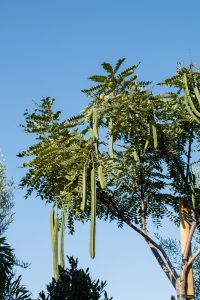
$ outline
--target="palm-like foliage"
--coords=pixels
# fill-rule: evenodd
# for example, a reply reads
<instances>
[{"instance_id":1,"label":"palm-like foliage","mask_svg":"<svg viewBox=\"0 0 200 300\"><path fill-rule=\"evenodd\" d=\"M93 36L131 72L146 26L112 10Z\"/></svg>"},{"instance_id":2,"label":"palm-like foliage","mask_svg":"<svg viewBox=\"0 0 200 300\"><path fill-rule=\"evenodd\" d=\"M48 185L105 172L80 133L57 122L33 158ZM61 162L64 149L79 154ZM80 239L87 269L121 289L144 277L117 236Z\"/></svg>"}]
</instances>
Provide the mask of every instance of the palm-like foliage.
<instances>
[{"instance_id":1,"label":"palm-like foliage","mask_svg":"<svg viewBox=\"0 0 200 300\"><path fill-rule=\"evenodd\" d=\"M8 278L4 287L4 291L2 295L2 300L31 300L31 294L27 289L21 282L21 276L17 276L16 278L15 274L10 274L10 276Z\"/></svg>"},{"instance_id":2,"label":"palm-like foliage","mask_svg":"<svg viewBox=\"0 0 200 300\"><path fill-rule=\"evenodd\" d=\"M31 295L25 287L21 283L21 276L16 277L13 268L16 263L16 258L15 260L14 252L10 245L6 243L6 238L4 237L0 237L0 299L3 300L31 300L30 295Z\"/></svg>"},{"instance_id":3,"label":"palm-like foliage","mask_svg":"<svg viewBox=\"0 0 200 300\"><path fill-rule=\"evenodd\" d=\"M13 250L6 242L6 238L4 237L0 237L0 274L0 287L3 288L7 279L8 278L14 264L14 261Z\"/></svg>"}]
</instances>

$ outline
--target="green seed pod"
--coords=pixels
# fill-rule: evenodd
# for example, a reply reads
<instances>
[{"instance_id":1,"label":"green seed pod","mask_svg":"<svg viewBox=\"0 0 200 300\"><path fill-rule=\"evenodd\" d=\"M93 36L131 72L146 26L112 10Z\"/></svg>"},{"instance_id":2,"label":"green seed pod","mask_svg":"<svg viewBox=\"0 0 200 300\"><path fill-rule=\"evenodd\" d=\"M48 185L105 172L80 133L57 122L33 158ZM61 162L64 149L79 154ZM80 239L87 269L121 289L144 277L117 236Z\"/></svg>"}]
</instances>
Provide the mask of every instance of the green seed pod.
<instances>
[{"instance_id":1,"label":"green seed pod","mask_svg":"<svg viewBox=\"0 0 200 300\"><path fill-rule=\"evenodd\" d=\"M86 116L84 120L86 122L90 120L93 114L93 109L91 109Z\"/></svg>"},{"instance_id":2,"label":"green seed pod","mask_svg":"<svg viewBox=\"0 0 200 300\"><path fill-rule=\"evenodd\" d=\"M55 220L54 222L54 206L53 206L51 211L50 214L50 232L51 240L52 250L53 248L53 238L54 224Z\"/></svg>"},{"instance_id":3,"label":"green seed pod","mask_svg":"<svg viewBox=\"0 0 200 300\"><path fill-rule=\"evenodd\" d=\"M81 210L84 211L85 209L86 204L87 188L87 180L86 182L87 176L87 170L85 164L84 166L83 172L82 183L82 197Z\"/></svg>"},{"instance_id":4,"label":"green seed pod","mask_svg":"<svg viewBox=\"0 0 200 300\"><path fill-rule=\"evenodd\" d=\"M149 139L147 139L145 143L144 150L145 153L149 145Z\"/></svg>"},{"instance_id":5,"label":"green seed pod","mask_svg":"<svg viewBox=\"0 0 200 300\"><path fill-rule=\"evenodd\" d=\"M90 127L90 138L93 139L94 138L94 134L93 129L94 128Z\"/></svg>"},{"instance_id":6,"label":"green seed pod","mask_svg":"<svg viewBox=\"0 0 200 300\"><path fill-rule=\"evenodd\" d=\"M144 148L144 153L145 153L149 145L150 141L150 124L146 125L148 126L147 137Z\"/></svg>"},{"instance_id":7,"label":"green seed pod","mask_svg":"<svg viewBox=\"0 0 200 300\"><path fill-rule=\"evenodd\" d=\"M66 211L64 207L62 210L62 223L61 228L60 243L60 264L63 269L65 266L64 251L64 242L65 226L65 221Z\"/></svg>"},{"instance_id":8,"label":"green seed pod","mask_svg":"<svg viewBox=\"0 0 200 300\"><path fill-rule=\"evenodd\" d=\"M95 256L95 243L96 225L96 181L94 164L93 162L93 166L91 172L91 216L90 233L90 255L93 260Z\"/></svg>"},{"instance_id":9,"label":"green seed pod","mask_svg":"<svg viewBox=\"0 0 200 300\"><path fill-rule=\"evenodd\" d=\"M113 147L113 141L112 126L112 119L110 118L108 127L109 133L109 152L110 158L114 159L112 158L114 158Z\"/></svg>"},{"instance_id":10,"label":"green seed pod","mask_svg":"<svg viewBox=\"0 0 200 300\"><path fill-rule=\"evenodd\" d=\"M158 144L157 139L157 131L155 126L153 125L152 124L152 129L154 144L154 148L157 148Z\"/></svg>"},{"instance_id":11,"label":"green seed pod","mask_svg":"<svg viewBox=\"0 0 200 300\"><path fill-rule=\"evenodd\" d=\"M196 122L200 123L200 121L192 111L190 108L188 101L188 98L185 92L184 94L184 98L187 111L188 111L193 118L195 121L196 119Z\"/></svg>"},{"instance_id":12,"label":"green seed pod","mask_svg":"<svg viewBox=\"0 0 200 300\"><path fill-rule=\"evenodd\" d=\"M53 233L53 265L54 277L56 281L57 281L59 277L58 260L58 236L59 224L59 220L58 213L55 219L55 223Z\"/></svg>"},{"instance_id":13,"label":"green seed pod","mask_svg":"<svg viewBox=\"0 0 200 300\"><path fill-rule=\"evenodd\" d=\"M106 187L106 183L104 174L102 168L101 164L98 168L98 176L101 188L102 188L104 191Z\"/></svg>"},{"instance_id":14,"label":"green seed pod","mask_svg":"<svg viewBox=\"0 0 200 300\"><path fill-rule=\"evenodd\" d=\"M94 108L93 117L93 131L94 137L98 140L99 137L98 132L98 113L97 108Z\"/></svg>"},{"instance_id":15,"label":"green seed pod","mask_svg":"<svg viewBox=\"0 0 200 300\"><path fill-rule=\"evenodd\" d=\"M190 95L189 94L187 95L188 101L192 110L194 114L196 114L197 117L200 117L200 114L196 108L192 100Z\"/></svg>"},{"instance_id":16,"label":"green seed pod","mask_svg":"<svg viewBox=\"0 0 200 300\"><path fill-rule=\"evenodd\" d=\"M194 89L195 94L199 104L200 106L200 93L198 88L196 86Z\"/></svg>"},{"instance_id":17,"label":"green seed pod","mask_svg":"<svg viewBox=\"0 0 200 300\"><path fill-rule=\"evenodd\" d=\"M133 157L136 162L138 161L138 155L136 150L134 150L133 153Z\"/></svg>"},{"instance_id":18,"label":"green seed pod","mask_svg":"<svg viewBox=\"0 0 200 300\"><path fill-rule=\"evenodd\" d=\"M188 111L195 120L199 123L200 123L200 120L196 117L200 117L200 113L198 111L195 107L190 95L190 94L187 82L187 77L185 73L183 79L185 86L185 91L184 96L186 107Z\"/></svg>"}]
</instances>

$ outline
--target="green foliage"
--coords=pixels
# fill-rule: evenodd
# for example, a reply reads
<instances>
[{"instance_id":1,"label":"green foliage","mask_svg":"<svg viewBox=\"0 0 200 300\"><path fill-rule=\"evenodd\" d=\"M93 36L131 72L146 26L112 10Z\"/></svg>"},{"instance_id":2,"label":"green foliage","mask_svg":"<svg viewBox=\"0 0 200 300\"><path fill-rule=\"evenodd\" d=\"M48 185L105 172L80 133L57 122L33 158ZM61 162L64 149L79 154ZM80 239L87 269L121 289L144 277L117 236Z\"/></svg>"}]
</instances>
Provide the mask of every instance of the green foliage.
<instances>
[{"instance_id":1,"label":"green foliage","mask_svg":"<svg viewBox=\"0 0 200 300\"><path fill-rule=\"evenodd\" d=\"M125 58L121 59L119 59L114 67L113 67L108 63L105 62L101 64L104 70L105 70L107 74L105 75L95 75L88 78L91 80L100 83L100 84L94 86L87 90L88 89L81 91L87 94L89 96L100 98L106 95L109 97L110 93L114 93L116 94L122 92L122 93L127 92L130 87L134 85L134 82L137 77L137 75L135 75L131 77L129 76L133 75L139 64L131 66L122 72L118 73L119 69L124 61L125 61Z\"/></svg>"},{"instance_id":2,"label":"green foliage","mask_svg":"<svg viewBox=\"0 0 200 300\"><path fill-rule=\"evenodd\" d=\"M31 294L21 282L21 276L15 277L15 275L13 274L11 274L6 282L4 292L1 299L4 300L32 300L31 295Z\"/></svg>"},{"instance_id":3,"label":"green foliage","mask_svg":"<svg viewBox=\"0 0 200 300\"><path fill-rule=\"evenodd\" d=\"M25 287L21 283L21 276L16 277L15 273L13 269L14 265L16 265L16 258L15 258L13 249L6 243L6 241L5 237L0 237L0 299L3 300L31 300L30 295L31 295Z\"/></svg>"},{"instance_id":4,"label":"green foliage","mask_svg":"<svg viewBox=\"0 0 200 300\"><path fill-rule=\"evenodd\" d=\"M0 237L0 274L0 287L2 288L5 284L7 278L8 278L13 266L15 261L14 259L13 250L6 242L6 238L4 237Z\"/></svg>"},{"instance_id":5,"label":"green foliage","mask_svg":"<svg viewBox=\"0 0 200 300\"><path fill-rule=\"evenodd\" d=\"M13 198L12 185L13 185L12 181L8 181L5 174L5 168L2 161L0 161L0 235L2 235L8 227L11 222L12 222L13 216L12 209L14 204L13 203Z\"/></svg>"},{"instance_id":6,"label":"green foliage","mask_svg":"<svg viewBox=\"0 0 200 300\"><path fill-rule=\"evenodd\" d=\"M98 280L92 280L88 268L84 271L83 269L78 269L78 260L72 257L68 257L70 267L65 269L59 267L59 277L58 282L53 278L51 283L47 285L47 296L44 291L40 292L38 300L97 300L112 300L112 298L108 298L107 294L105 290L106 282L101 282Z\"/></svg>"}]
</instances>

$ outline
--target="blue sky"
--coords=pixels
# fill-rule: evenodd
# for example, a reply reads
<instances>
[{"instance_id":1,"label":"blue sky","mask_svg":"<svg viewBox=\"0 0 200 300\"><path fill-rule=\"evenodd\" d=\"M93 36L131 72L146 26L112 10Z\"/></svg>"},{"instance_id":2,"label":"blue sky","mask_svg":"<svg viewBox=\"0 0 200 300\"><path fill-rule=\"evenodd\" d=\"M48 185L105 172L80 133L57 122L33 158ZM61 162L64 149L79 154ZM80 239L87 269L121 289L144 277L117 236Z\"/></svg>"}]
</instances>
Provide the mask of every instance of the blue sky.
<instances>
[{"instance_id":1,"label":"blue sky","mask_svg":"<svg viewBox=\"0 0 200 300\"><path fill-rule=\"evenodd\" d=\"M23 272L23 280L35 297L50 279L52 270L51 253L48 218L50 207L45 205L40 199L31 198L24 200L24 191L20 191L17 186L24 171L19 168L21 161L15 156L33 142L32 138L24 134L19 126L23 121L23 114L26 108L33 109L34 105L32 100L38 101L43 97L50 96L56 98L56 108L61 109L65 118L78 113L87 102L86 97L79 91L89 86L88 76L100 72L100 62L107 61L114 63L118 58L127 57L126 66L142 61L141 66L138 71L140 78L146 80L152 80L156 83L175 72L177 62L188 63L191 55L194 63L200 66L199 16L200 4L198 0L139 1L129 0L73 1L61 0L57 1L47 0L11 1L0 1L0 110L0 147L6 162L8 176L14 178L16 188L15 193L15 220L8 232L8 240L16 250L17 256L21 259L31 263L31 268ZM158 300L169 300L173 290L149 251L143 240L128 228L118 229L115 224L99 222L97 228L97 257L93 262L89 257L89 230L88 225L77 224L75 236L66 236L66 253L79 258L80 266L85 267L90 266L93 277L108 281L107 292L117 300L147 299Z\"/></svg>"}]
</instances>

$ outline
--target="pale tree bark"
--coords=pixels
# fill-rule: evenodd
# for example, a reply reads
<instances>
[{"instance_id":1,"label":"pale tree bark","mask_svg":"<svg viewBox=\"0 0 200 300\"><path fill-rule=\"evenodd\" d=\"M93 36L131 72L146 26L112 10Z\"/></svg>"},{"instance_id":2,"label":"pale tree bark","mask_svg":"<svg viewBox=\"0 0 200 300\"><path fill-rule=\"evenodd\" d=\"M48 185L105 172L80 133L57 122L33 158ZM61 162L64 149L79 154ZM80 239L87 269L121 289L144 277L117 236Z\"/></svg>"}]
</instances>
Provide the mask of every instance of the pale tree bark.
<instances>
[{"instance_id":1,"label":"pale tree bark","mask_svg":"<svg viewBox=\"0 0 200 300\"><path fill-rule=\"evenodd\" d=\"M192 264L188 267L185 266L191 256L191 242L193 234L193 229L195 230L195 226L193 225L190 231L189 214L185 199L181 199L180 202L180 232L181 251L182 259L182 276L181 281L182 291L187 295L188 299L194 299L194 284L193 275Z\"/></svg>"}]
</instances>

